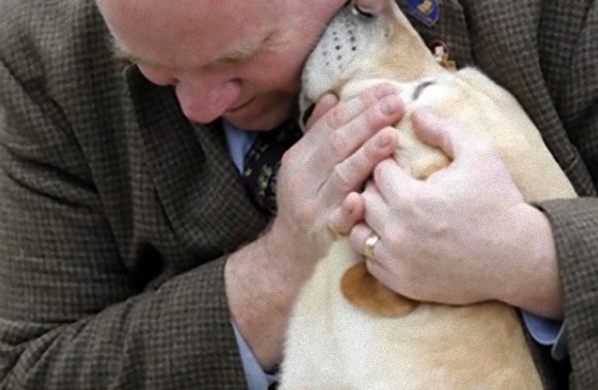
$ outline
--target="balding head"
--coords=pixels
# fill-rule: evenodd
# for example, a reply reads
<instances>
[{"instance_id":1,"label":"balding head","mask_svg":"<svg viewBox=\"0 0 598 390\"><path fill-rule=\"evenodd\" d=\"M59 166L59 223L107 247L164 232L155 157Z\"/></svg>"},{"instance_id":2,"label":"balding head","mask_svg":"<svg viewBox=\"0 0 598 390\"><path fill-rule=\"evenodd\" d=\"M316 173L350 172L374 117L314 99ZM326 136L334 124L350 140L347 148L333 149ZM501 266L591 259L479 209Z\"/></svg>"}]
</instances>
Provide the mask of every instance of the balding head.
<instances>
[{"instance_id":1,"label":"balding head","mask_svg":"<svg viewBox=\"0 0 598 390\"><path fill-rule=\"evenodd\" d=\"M252 129L268 129L283 121L294 106L299 87L299 75L306 57L328 21L346 0L175 0L96 0L120 51L139 65L142 72L149 80L157 84L174 86L184 113L193 121L208 122L222 115L241 127Z\"/></svg>"}]
</instances>

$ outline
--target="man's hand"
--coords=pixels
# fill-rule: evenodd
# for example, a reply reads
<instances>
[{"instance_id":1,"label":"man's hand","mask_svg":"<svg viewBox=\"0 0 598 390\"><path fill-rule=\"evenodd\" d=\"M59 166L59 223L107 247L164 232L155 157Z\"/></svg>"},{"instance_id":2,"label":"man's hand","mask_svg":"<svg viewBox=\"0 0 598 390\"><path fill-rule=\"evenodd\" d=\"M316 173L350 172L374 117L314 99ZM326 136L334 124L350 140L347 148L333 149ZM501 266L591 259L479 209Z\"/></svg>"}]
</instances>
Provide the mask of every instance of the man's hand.
<instances>
[{"instance_id":1,"label":"man's hand","mask_svg":"<svg viewBox=\"0 0 598 390\"><path fill-rule=\"evenodd\" d=\"M354 98L340 103L331 95L325 96L316 107L307 126L309 131L284 156L278 175L277 193L278 213L270 228L263 237L230 257L225 272L229 303L234 320L264 368L270 368L281 361L283 337L291 307L301 287L313 271L316 262L326 254L332 241L328 226L328 215L339 207L349 193L360 189L378 163L392 155L397 146L396 131L390 126L399 121L404 111L395 87L383 85L365 91Z\"/></svg>"},{"instance_id":2,"label":"man's hand","mask_svg":"<svg viewBox=\"0 0 598 390\"><path fill-rule=\"evenodd\" d=\"M328 216L339 207L349 193L361 189L377 164L392 155L396 148L397 140L396 130L390 126L398 121L403 113L402 105L393 86L382 85L368 90L354 98L334 106L336 99L330 95L324 98L308 123L308 130L303 139L285 154L278 180L278 192L279 212L271 230L269 247L280 253L289 253L294 258L299 258L305 267L304 277L311 274L313 263L326 254L331 243L328 225ZM288 262L295 273L300 266L294 259Z\"/></svg>"},{"instance_id":3,"label":"man's hand","mask_svg":"<svg viewBox=\"0 0 598 390\"><path fill-rule=\"evenodd\" d=\"M367 238L373 231L381 238L374 247L374 260L368 260L368 270L383 283L397 292L417 300L456 304L464 304L493 299L497 299L542 315L555 318L561 316L560 287L551 228L545 216L539 211L526 203L498 154L489 143L450 121L426 115L420 112L413 117L418 135L423 141L444 151L452 161L450 166L437 172L424 181L413 179L390 158L382 162L375 168L373 181L369 183L360 200L353 193L335 213L332 223L340 229L347 229L362 216L366 219L352 228L350 239L353 248L362 253Z\"/></svg>"}]
</instances>

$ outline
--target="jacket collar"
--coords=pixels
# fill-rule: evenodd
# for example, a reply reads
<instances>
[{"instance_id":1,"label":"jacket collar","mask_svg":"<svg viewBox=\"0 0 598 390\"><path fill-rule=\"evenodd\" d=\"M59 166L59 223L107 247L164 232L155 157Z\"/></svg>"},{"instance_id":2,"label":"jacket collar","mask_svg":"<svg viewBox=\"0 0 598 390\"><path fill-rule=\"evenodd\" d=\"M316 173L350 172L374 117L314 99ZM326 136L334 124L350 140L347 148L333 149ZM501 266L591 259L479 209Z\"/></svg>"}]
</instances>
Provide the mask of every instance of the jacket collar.
<instances>
[{"instance_id":1,"label":"jacket collar","mask_svg":"<svg viewBox=\"0 0 598 390\"><path fill-rule=\"evenodd\" d=\"M242 242L255 238L266 226L267 218L254 208L248 197L230 157L223 132L219 125L197 126L189 122L182 113L172 89L156 86L146 80L136 66L131 65L126 68L125 73L147 161L159 199L176 235L186 243L205 253L233 250ZM206 249L205 245L213 246Z\"/></svg>"}]
</instances>

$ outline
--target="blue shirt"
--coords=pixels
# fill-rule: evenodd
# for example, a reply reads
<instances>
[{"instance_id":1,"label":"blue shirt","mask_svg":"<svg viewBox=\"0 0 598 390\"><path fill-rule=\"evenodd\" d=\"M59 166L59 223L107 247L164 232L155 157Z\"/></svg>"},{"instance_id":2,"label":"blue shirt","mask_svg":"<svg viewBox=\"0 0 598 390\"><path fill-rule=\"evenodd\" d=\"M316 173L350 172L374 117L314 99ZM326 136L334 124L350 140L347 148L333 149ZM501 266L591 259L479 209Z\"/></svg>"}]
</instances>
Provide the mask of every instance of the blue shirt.
<instances>
[{"instance_id":1,"label":"blue shirt","mask_svg":"<svg viewBox=\"0 0 598 390\"><path fill-rule=\"evenodd\" d=\"M541 345L546 346L551 346L551 353L553 358L560 361L564 359L567 355L567 349L564 336L565 324L561 321L556 321L540 317L524 311L522 311L524 322L533 339ZM236 338L248 387L249 390L267 390L268 386L276 380L276 376L264 372L255 356L233 322L233 325ZM237 128L225 121L223 122L228 148L232 159L241 174L244 169L244 157L257 137L256 132L242 130Z\"/></svg>"}]
</instances>

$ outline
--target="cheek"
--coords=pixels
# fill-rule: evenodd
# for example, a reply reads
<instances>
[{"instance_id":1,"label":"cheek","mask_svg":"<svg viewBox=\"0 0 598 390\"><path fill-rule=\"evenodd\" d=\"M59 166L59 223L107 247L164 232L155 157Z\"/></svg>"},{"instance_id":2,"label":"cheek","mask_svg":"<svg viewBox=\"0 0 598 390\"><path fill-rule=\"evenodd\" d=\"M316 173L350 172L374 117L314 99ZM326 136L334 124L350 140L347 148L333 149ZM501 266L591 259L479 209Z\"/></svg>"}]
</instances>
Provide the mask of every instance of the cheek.
<instances>
[{"instance_id":1,"label":"cheek","mask_svg":"<svg viewBox=\"0 0 598 390\"><path fill-rule=\"evenodd\" d=\"M249 83L254 84L261 90L278 90L295 93L299 91L302 66L301 62L292 58L290 55L284 56L281 55L276 58L266 58L260 62L256 62L246 69L246 79Z\"/></svg>"}]
</instances>

